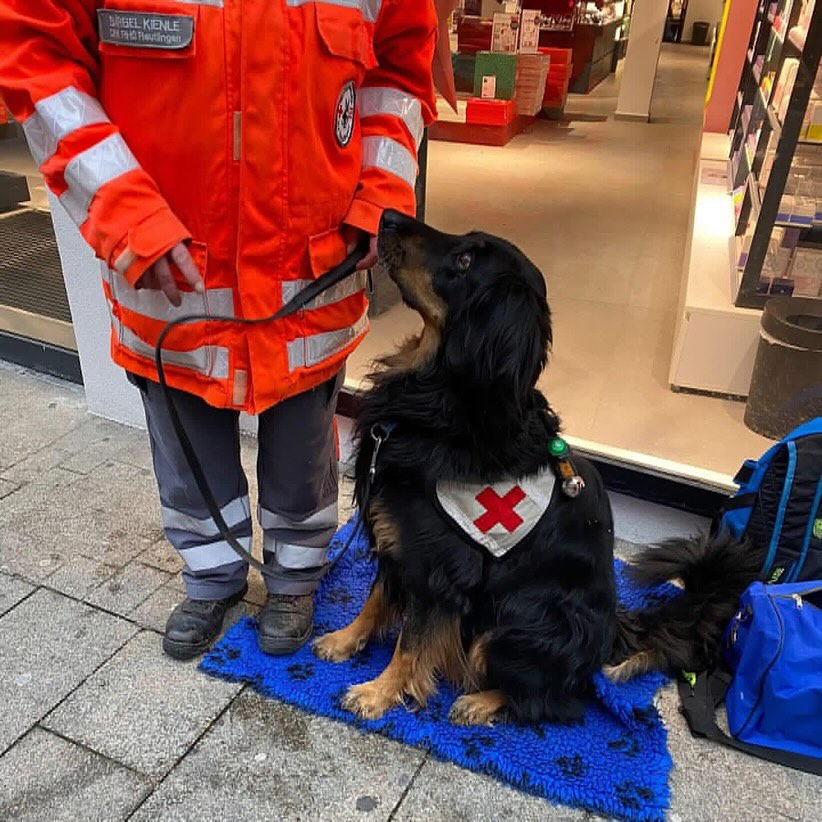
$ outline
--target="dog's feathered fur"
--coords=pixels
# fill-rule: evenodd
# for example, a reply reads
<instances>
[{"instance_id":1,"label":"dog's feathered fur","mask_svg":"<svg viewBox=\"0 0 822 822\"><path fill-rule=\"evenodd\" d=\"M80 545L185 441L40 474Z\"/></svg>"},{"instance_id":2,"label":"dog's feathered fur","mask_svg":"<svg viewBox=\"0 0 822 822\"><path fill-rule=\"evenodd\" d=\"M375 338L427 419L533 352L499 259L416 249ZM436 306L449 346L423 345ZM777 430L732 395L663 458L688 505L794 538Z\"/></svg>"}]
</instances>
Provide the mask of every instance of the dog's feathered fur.
<instances>
[{"instance_id":1,"label":"dog's feathered fur","mask_svg":"<svg viewBox=\"0 0 822 822\"><path fill-rule=\"evenodd\" d=\"M682 671L701 671L712 668L719 660L723 631L737 609L740 595L758 577L763 557L748 544L738 542L728 535L672 540L648 548L632 563L631 574L638 581L646 586L674 580L683 592L658 608L645 611L617 612L618 625L613 649L606 672L612 680L623 681L650 670L662 670L673 674Z\"/></svg>"},{"instance_id":2,"label":"dog's feathered fur","mask_svg":"<svg viewBox=\"0 0 822 822\"><path fill-rule=\"evenodd\" d=\"M559 420L535 386L551 344L551 325L543 276L514 246L487 235L448 236L399 215L386 215L381 234L381 256L407 303L422 314L425 330L385 361L362 399L357 422L356 497L368 523L378 560L378 576L361 620L315 643L317 653L329 659L345 659L397 615L401 631L392 664L377 680L351 688L343 704L363 716L373 718L409 696L422 703L434 690L437 674L455 679L471 693L457 702L451 717L458 722L489 722L503 710L516 720L572 722L581 718L593 673L601 668L611 648L615 613L612 518L609 502L596 470L579 456L575 463L587 486L576 500L560 494L535 529L506 556L498 560L445 520L431 497L436 480L483 482L535 474L550 463L549 444L561 428ZM369 487L373 425L397 426L380 449L375 480ZM389 603L391 615L371 617L382 601Z\"/></svg>"}]
</instances>

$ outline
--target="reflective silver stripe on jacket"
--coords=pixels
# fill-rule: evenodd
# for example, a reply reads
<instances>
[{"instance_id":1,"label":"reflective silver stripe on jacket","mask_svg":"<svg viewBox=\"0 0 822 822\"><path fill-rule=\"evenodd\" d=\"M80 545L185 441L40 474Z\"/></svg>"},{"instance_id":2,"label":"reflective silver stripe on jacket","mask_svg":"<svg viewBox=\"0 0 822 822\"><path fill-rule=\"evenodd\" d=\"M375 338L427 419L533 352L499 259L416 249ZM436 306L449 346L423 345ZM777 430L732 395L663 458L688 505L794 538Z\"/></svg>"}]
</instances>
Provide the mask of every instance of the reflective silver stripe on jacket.
<instances>
[{"instance_id":1,"label":"reflective silver stripe on jacket","mask_svg":"<svg viewBox=\"0 0 822 822\"><path fill-rule=\"evenodd\" d=\"M260 526L263 530L284 529L295 531L312 531L332 527L336 530L338 522L338 508L336 502L301 520L297 520L291 517L271 511L258 505L258 518Z\"/></svg>"},{"instance_id":2,"label":"reflective silver stripe on jacket","mask_svg":"<svg viewBox=\"0 0 822 822\"><path fill-rule=\"evenodd\" d=\"M364 19L369 22L376 22L379 16L382 4L382 0L286 0L288 7L299 7L311 2L318 2L323 4L340 6L341 7L358 9L361 13Z\"/></svg>"},{"instance_id":3,"label":"reflective silver stripe on jacket","mask_svg":"<svg viewBox=\"0 0 822 822\"><path fill-rule=\"evenodd\" d=\"M305 308L310 310L329 305L347 298L365 289L366 285L366 272L360 271L345 279L322 293L306 304ZM312 280L301 279L282 282L282 300L284 304L291 300L312 282Z\"/></svg>"},{"instance_id":4,"label":"reflective silver stripe on jacket","mask_svg":"<svg viewBox=\"0 0 822 822\"><path fill-rule=\"evenodd\" d=\"M163 353L163 363L191 370L217 380L228 379L229 349L217 346L202 346L197 348L185 351L165 349ZM154 362L155 357L154 346L148 344L130 329L121 323L117 317L112 315L111 320L120 344L137 355L148 359Z\"/></svg>"},{"instance_id":5,"label":"reflective silver stripe on jacket","mask_svg":"<svg viewBox=\"0 0 822 822\"><path fill-rule=\"evenodd\" d=\"M216 536L220 533L216 523L212 517L201 519L166 506L162 506L162 519L165 528L183 531L205 537ZM220 509L223 518L228 526L232 528L250 519L251 513L248 495L233 500Z\"/></svg>"},{"instance_id":6,"label":"reflective silver stripe on jacket","mask_svg":"<svg viewBox=\"0 0 822 822\"><path fill-rule=\"evenodd\" d=\"M131 171L138 169L139 165L120 134L113 134L77 155L67 164L64 174L68 189L59 199L71 217L78 226L83 224L88 217L89 207L94 197L103 185Z\"/></svg>"},{"instance_id":7,"label":"reflective silver stripe on jacket","mask_svg":"<svg viewBox=\"0 0 822 822\"><path fill-rule=\"evenodd\" d=\"M220 8L223 8L224 4L224 0L178 0L176 1L184 4L201 5Z\"/></svg>"},{"instance_id":8,"label":"reflective silver stripe on jacket","mask_svg":"<svg viewBox=\"0 0 822 822\"><path fill-rule=\"evenodd\" d=\"M423 137L424 125L420 101L416 98L394 88L386 87L367 87L359 89L358 98L358 105L361 118L379 115L388 115L402 119L413 138L418 148Z\"/></svg>"},{"instance_id":9,"label":"reflective silver stripe on jacket","mask_svg":"<svg viewBox=\"0 0 822 822\"><path fill-rule=\"evenodd\" d=\"M135 290L119 273L112 271L109 275L109 281L114 299L122 306L133 312L158 321L169 322L187 314L203 314L227 316L234 316L234 307L233 292L231 288L222 288L208 289L203 293L180 291L182 303L179 307L174 307L161 291L149 289Z\"/></svg>"},{"instance_id":10,"label":"reflective silver stripe on jacket","mask_svg":"<svg viewBox=\"0 0 822 822\"><path fill-rule=\"evenodd\" d=\"M418 168L416 159L401 143L390 138L370 136L364 138L362 142L362 169L377 168L396 176L413 188L416 182Z\"/></svg>"},{"instance_id":11,"label":"reflective silver stripe on jacket","mask_svg":"<svg viewBox=\"0 0 822 822\"><path fill-rule=\"evenodd\" d=\"M69 86L35 103L33 114L21 124L35 162L39 168L54 155L61 140L79 129L91 125L110 122L98 100L73 86Z\"/></svg>"},{"instance_id":12,"label":"reflective silver stripe on jacket","mask_svg":"<svg viewBox=\"0 0 822 822\"><path fill-rule=\"evenodd\" d=\"M318 334L293 340L287 343L287 349L289 368L292 371L300 367L311 367L324 361L345 348L358 337L365 332L368 326L367 310L352 326L347 328Z\"/></svg>"},{"instance_id":13,"label":"reflective silver stripe on jacket","mask_svg":"<svg viewBox=\"0 0 822 822\"><path fill-rule=\"evenodd\" d=\"M195 572L204 571L230 564L244 561L232 548L226 541L219 541L203 545L180 549L178 553L191 571ZM251 551L251 536L236 538L240 545L247 551Z\"/></svg>"}]
</instances>

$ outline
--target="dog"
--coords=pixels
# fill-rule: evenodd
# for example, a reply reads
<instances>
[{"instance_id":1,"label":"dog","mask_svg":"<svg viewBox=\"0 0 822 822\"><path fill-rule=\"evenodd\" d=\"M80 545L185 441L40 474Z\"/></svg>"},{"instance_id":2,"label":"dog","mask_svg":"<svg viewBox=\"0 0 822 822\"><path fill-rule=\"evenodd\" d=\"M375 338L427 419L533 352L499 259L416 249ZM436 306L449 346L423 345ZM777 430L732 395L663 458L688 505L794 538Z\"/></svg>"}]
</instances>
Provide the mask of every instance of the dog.
<instances>
[{"instance_id":1,"label":"dog","mask_svg":"<svg viewBox=\"0 0 822 822\"><path fill-rule=\"evenodd\" d=\"M566 494L550 448L560 432L560 420L536 386L553 341L545 278L530 260L510 243L484 233L450 236L391 210L382 217L378 240L380 259L407 304L422 317L422 330L383 360L361 402L356 425L355 495L377 562L376 580L358 617L348 626L315 640L314 651L322 659L341 662L360 652L372 638L400 629L390 664L375 680L351 686L342 700L343 707L367 720L409 701L424 707L444 677L464 692L451 708L450 721L464 725L491 724L496 721L575 723L581 720L594 675L610 657L616 625L612 511L601 478L589 461L573 455L577 496ZM476 507L481 499L473 490L484 485L489 509L464 531L454 499ZM517 506L522 497L536 508L529 521ZM524 536L503 550L501 546L522 526ZM482 529L501 534L488 548Z\"/></svg>"}]
</instances>

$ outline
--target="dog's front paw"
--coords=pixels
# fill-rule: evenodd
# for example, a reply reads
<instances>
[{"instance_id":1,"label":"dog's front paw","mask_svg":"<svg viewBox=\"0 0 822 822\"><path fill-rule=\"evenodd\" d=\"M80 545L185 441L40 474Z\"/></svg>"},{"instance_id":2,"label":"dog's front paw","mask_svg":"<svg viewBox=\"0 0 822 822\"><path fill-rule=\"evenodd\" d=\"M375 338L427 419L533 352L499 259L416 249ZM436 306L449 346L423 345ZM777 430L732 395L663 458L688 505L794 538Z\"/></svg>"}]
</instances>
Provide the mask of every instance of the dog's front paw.
<instances>
[{"instance_id":1,"label":"dog's front paw","mask_svg":"<svg viewBox=\"0 0 822 822\"><path fill-rule=\"evenodd\" d=\"M459 697L454 703L449 714L449 719L452 724L467 726L484 725L491 726L501 718L501 713L504 707L504 699L500 691L485 691Z\"/></svg>"},{"instance_id":2,"label":"dog's front paw","mask_svg":"<svg viewBox=\"0 0 822 822\"><path fill-rule=\"evenodd\" d=\"M327 634L315 640L312 645L312 649L315 655L321 659L338 663L346 661L363 649L366 643L365 638L354 635L346 629L342 629Z\"/></svg>"},{"instance_id":3,"label":"dog's front paw","mask_svg":"<svg viewBox=\"0 0 822 822\"><path fill-rule=\"evenodd\" d=\"M344 697L341 704L343 709L351 712L364 719L370 720L379 719L386 711L402 703L402 695L388 690L377 679L357 685L351 686Z\"/></svg>"}]
</instances>

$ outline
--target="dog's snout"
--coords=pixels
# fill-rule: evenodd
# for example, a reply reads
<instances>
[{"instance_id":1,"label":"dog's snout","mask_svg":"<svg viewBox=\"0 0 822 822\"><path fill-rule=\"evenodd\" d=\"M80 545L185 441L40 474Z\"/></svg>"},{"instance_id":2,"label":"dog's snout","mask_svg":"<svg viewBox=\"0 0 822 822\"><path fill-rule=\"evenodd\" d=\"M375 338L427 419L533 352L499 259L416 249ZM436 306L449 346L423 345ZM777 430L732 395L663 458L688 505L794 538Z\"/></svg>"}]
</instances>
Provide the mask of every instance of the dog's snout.
<instances>
[{"instance_id":1,"label":"dog's snout","mask_svg":"<svg viewBox=\"0 0 822 822\"><path fill-rule=\"evenodd\" d=\"M397 211L389 208L388 210L384 211L380 223L380 231L398 231L402 226L405 220L409 220L404 215Z\"/></svg>"}]
</instances>

